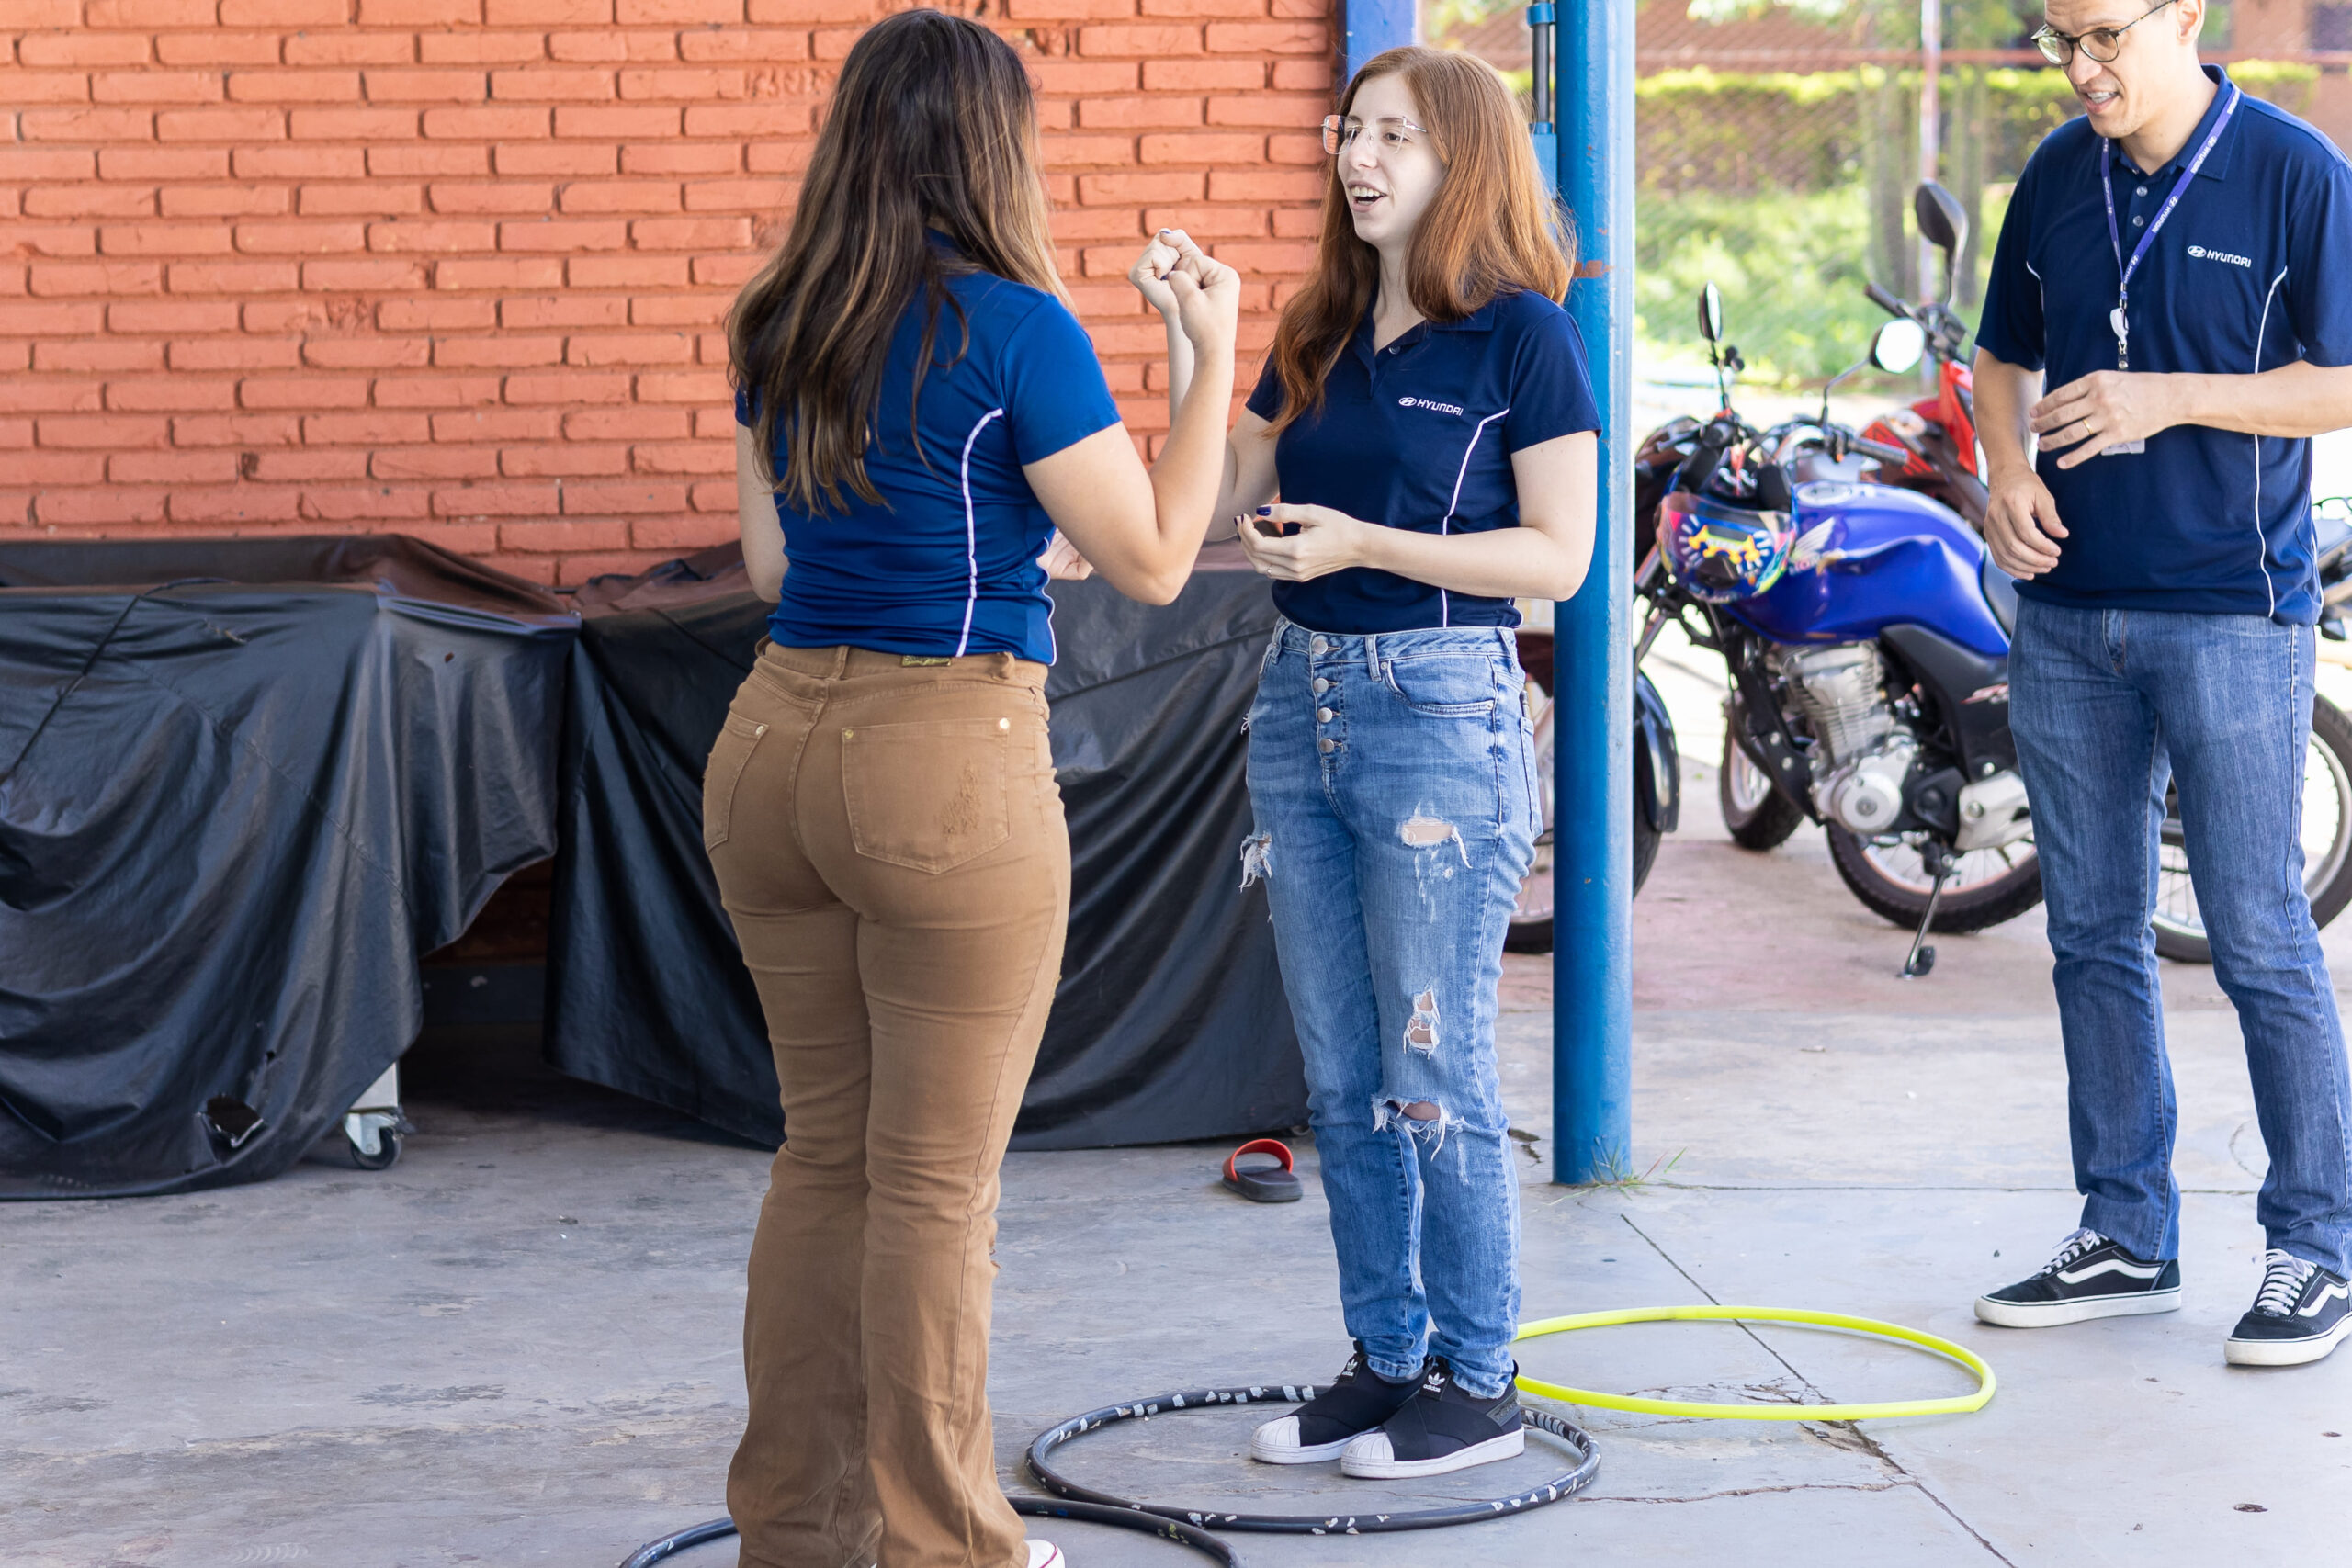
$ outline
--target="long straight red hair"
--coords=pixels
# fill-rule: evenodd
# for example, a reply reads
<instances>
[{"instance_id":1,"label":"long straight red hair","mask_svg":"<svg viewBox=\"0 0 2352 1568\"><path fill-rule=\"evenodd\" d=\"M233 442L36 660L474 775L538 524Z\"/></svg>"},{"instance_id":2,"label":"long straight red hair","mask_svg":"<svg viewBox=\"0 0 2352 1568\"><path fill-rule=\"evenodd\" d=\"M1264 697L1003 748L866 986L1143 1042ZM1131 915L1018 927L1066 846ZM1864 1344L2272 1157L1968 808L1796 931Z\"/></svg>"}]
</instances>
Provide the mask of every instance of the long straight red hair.
<instances>
[{"instance_id":1,"label":"long straight red hair","mask_svg":"<svg viewBox=\"0 0 2352 1568\"><path fill-rule=\"evenodd\" d=\"M1409 46L1384 51L1360 69L1340 103L1346 115L1367 82L1394 73L1404 78L1446 175L1410 238L1406 285L1414 308L1431 321L1460 321L1507 291L1531 290L1560 301L1573 279L1575 243L1571 218L1547 190L1512 93L1494 68L1470 54ZM1284 394L1275 430L1321 405L1324 382L1374 300L1379 278L1378 252L1355 235L1344 187L1334 168L1328 182L1316 271L1282 313L1271 355Z\"/></svg>"}]
</instances>

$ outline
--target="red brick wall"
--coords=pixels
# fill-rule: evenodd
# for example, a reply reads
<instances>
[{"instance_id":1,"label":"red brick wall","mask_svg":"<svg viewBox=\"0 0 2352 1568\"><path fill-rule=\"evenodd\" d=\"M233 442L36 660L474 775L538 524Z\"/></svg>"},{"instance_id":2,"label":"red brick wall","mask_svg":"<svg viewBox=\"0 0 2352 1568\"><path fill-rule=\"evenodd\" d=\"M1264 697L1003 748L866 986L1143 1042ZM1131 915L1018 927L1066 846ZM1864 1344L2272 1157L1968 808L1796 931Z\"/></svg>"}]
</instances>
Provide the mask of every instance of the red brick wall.
<instances>
[{"instance_id":1,"label":"red brick wall","mask_svg":"<svg viewBox=\"0 0 2352 1568\"><path fill-rule=\"evenodd\" d=\"M572 582L733 536L732 439L720 319L792 203L816 111L859 28L889 6L866 0L0 0L0 529L34 536L406 531L544 581ZM1183 225L1245 274L1246 351L1263 348L1278 293L1309 259L1322 158L1312 128L1331 94L1335 41L1327 0L982 0L973 10L1033 62L1063 266L1133 430L1165 429L1160 334L1122 277L1149 228Z\"/></svg>"}]
</instances>

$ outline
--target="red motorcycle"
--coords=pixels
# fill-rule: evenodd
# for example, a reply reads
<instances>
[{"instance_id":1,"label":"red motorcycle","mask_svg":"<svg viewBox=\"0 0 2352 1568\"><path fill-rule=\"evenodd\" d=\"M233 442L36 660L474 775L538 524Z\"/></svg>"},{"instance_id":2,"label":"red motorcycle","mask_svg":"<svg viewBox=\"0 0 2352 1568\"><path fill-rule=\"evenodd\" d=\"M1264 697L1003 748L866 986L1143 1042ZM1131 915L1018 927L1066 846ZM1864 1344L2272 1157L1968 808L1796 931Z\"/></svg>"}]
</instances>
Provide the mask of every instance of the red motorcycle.
<instances>
[{"instance_id":1,"label":"red motorcycle","mask_svg":"<svg viewBox=\"0 0 2352 1568\"><path fill-rule=\"evenodd\" d=\"M1987 504L1973 412L1972 367L1964 349L1971 329L1951 309L1958 259L1968 234L1968 218L1958 201L1939 185L1928 181L1915 191L1914 211L1922 235L1944 253L1944 277L1940 301L1907 304L1874 283L1865 284L1865 295L1892 316L1916 323L1925 334L1925 350L1937 365L1937 393L1883 414L1862 431L1868 439L1911 452L1910 461L1899 468L1882 463L1878 481L1916 490L1946 504L1982 532Z\"/></svg>"}]
</instances>

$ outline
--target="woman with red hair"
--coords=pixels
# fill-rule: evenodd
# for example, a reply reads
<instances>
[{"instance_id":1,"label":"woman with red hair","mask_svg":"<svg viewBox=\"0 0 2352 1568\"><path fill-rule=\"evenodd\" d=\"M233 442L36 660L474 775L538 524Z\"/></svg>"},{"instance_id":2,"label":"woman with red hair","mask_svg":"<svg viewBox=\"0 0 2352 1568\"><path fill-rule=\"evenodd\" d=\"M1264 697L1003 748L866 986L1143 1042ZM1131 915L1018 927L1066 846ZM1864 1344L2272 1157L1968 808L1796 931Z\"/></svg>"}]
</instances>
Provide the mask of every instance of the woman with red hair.
<instances>
[{"instance_id":1,"label":"woman with red hair","mask_svg":"<svg viewBox=\"0 0 2352 1568\"><path fill-rule=\"evenodd\" d=\"M1256 830L1243 847L1245 875L1267 884L1282 969L1300 1038L1353 1357L1327 1393L1255 1434L1252 1456L1277 1464L1339 1459L1346 1474L1385 1478L1442 1473L1520 1453L1522 1429L1509 1346L1517 1328L1517 1172L1499 1100L1494 1038L1503 938L1542 824L1523 676L1515 655L1516 597L1570 598L1584 577L1594 533L1597 412L1579 335L1560 304L1572 276L1570 244L1510 91L1492 69L1471 56L1416 48L1384 52L1361 70L1324 130L1332 166L1316 273L1284 310L1268 367L1229 438L1220 504L1273 591L1280 615L1249 723L1249 774ZM1176 396L1187 392L1189 368L1171 324Z\"/></svg>"}]
</instances>

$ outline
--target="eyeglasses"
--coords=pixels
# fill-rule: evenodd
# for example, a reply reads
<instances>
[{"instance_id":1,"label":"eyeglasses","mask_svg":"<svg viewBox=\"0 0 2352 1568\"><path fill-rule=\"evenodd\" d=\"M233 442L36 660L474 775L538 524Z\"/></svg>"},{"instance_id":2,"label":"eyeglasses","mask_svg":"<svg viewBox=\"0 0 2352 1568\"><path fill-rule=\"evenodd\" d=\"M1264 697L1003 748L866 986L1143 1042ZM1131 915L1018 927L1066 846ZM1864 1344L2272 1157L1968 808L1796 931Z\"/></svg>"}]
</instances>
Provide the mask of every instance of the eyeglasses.
<instances>
[{"instance_id":1,"label":"eyeglasses","mask_svg":"<svg viewBox=\"0 0 2352 1568\"><path fill-rule=\"evenodd\" d=\"M2030 39L2052 64L2063 67L2071 62L2077 49L2095 62L2107 63L2118 59L2122 46L2122 35L2174 1L2158 0L2154 6L2121 28L2096 28L2075 36L2060 32L2046 24L2030 35Z\"/></svg>"},{"instance_id":2,"label":"eyeglasses","mask_svg":"<svg viewBox=\"0 0 2352 1568\"><path fill-rule=\"evenodd\" d=\"M1413 145L1413 136L1429 134L1427 129L1399 117L1384 117L1369 124L1356 118L1334 115L1324 118L1321 123L1323 144L1328 154L1335 155L1352 147L1360 137L1369 129L1376 135L1378 147L1389 151L1401 151Z\"/></svg>"}]
</instances>

